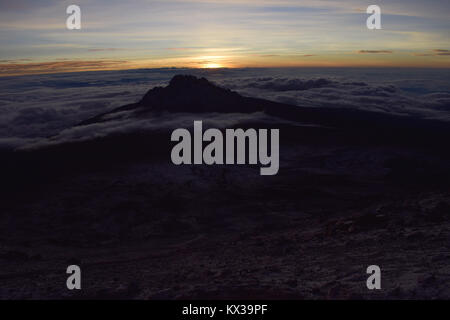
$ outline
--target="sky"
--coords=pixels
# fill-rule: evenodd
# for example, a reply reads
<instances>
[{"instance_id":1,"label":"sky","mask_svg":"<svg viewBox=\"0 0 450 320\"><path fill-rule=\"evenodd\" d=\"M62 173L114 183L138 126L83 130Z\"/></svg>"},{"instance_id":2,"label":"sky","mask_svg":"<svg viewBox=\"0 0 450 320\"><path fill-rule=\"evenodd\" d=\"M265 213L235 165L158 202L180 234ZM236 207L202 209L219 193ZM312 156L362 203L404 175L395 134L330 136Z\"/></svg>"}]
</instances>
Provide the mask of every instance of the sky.
<instances>
[{"instance_id":1,"label":"sky","mask_svg":"<svg viewBox=\"0 0 450 320\"><path fill-rule=\"evenodd\" d=\"M0 0L0 76L96 70L111 70L141 68L182 67L196 68L291 67L427 67L450 68L450 2L439 0L348 0L344 1L328 0L177 0L173 1L133 0L38 0ZM67 30L66 25L66 7L76 3L81 9L81 30ZM382 30L369 30L366 26L367 15L366 8L374 3L381 7Z\"/></svg>"}]
</instances>

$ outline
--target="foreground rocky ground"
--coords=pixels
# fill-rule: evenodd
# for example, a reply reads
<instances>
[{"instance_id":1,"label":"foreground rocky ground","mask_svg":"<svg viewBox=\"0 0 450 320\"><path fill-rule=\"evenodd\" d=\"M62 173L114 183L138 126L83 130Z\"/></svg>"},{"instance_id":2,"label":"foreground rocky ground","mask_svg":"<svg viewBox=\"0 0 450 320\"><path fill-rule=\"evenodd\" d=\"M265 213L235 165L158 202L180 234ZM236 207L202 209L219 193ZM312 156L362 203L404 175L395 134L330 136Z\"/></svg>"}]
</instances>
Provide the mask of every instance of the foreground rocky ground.
<instances>
[{"instance_id":1,"label":"foreground rocky ground","mask_svg":"<svg viewBox=\"0 0 450 320\"><path fill-rule=\"evenodd\" d=\"M258 167L177 167L160 160L127 164L120 163L100 170L81 172L51 179L38 189L31 188L17 199L4 202L1 215L0 280L0 297L4 299L71 298L165 299L228 298L356 299L401 298L449 298L450 264L450 195L446 186L411 181L402 176L402 168L391 167L395 160L418 157L411 152L382 148L311 146L285 146L279 175L271 177L260 177ZM71 263L82 267L82 291L69 292L65 286L66 277L65 270ZM375 292L366 289L366 267L373 264L380 265L382 272L382 290Z\"/></svg>"}]
</instances>

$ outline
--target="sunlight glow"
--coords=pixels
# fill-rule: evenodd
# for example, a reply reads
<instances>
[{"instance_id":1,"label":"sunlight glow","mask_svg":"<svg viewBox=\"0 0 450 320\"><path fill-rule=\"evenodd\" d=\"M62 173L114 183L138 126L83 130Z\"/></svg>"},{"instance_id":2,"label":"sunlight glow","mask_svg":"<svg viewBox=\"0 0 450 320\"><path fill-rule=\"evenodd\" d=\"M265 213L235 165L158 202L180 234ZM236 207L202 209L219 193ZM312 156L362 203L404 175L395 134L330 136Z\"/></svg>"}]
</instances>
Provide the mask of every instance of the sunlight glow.
<instances>
[{"instance_id":1,"label":"sunlight glow","mask_svg":"<svg viewBox=\"0 0 450 320\"><path fill-rule=\"evenodd\" d=\"M220 64L216 63L208 63L204 65L201 67L211 69L216 68L220 68L224 67Z\"/></svg>"}]
</instances>

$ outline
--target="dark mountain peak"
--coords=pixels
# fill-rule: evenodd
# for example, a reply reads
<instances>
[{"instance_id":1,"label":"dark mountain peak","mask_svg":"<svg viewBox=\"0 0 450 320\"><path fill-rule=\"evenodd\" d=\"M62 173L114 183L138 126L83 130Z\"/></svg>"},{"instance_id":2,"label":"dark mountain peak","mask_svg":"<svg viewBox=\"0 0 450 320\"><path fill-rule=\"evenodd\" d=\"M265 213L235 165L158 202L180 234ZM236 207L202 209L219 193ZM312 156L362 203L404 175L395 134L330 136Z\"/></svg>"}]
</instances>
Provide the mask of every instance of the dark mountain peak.
<instances>
[{"instance_id":1,"label":"dark mountain peak","mask_svg":"<svg viewBox=\"0 0 450 320\"><path fill-rule=\"evenodd\" d=\"M202 88L215 86L215 85L202 76L202 78L198 78L194 76L190 75L176 75L170 80L169 84L169 88L199 88L204 87Z\"/></svg>"},{"instance_id":2,"label":"dark mountain peak","mask_svg":"<svg viewBox=\"0 0 450 320\"><path fill-rule=\"evenodd\" d=\"M168 86L164 87L157 87L148 91L142 99L136 106L144 111L191 112L192 113L205 112L253 112L261 109L245 98L234 92L228 89L222 88L216 85L204 78L200 78L190 75L176 75L171 80Z\"/></svg>"},{"instance_id":3,"label":"dark mountain peak","mask_svg":"<svg viewBox=\"0 0 450 320\"><path fill-rule=\"evenodd\" d=\"M264 110L268 102L263 100L244 97L237 93L225 88L220 87L204 78L200 78L190 75L175 75L170 81L168 86L164 87L155 87L149 90L139 102L126 105L86 120L79 124L83 125L106 121L110 119L124 111L134 111L134 116L141 116L146 113L157 113L161 112L180 113L206 113L210 112L227 113L249 113Z\"/></svg>"}]
</instances>

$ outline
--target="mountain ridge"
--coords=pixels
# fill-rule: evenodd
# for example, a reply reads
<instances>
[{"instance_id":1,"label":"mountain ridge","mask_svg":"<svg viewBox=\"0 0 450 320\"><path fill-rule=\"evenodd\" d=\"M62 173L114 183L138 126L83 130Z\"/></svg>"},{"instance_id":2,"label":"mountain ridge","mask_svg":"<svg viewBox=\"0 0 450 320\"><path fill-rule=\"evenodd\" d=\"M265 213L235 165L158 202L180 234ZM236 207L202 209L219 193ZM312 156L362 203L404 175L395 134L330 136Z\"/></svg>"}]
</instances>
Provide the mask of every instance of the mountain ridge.
<instances>
[{"instance_id":1,"label":"mountain ridge","mask_svg":"<svg viewBox=\"0 0 450 320\"><path fill-rule=\"evenodd\" d=\"M371 135L401 135L406 136L411 135L420 140L437 135L450 136L450 129L447 123L439 120L408 117L392 114L370 111L349 108L315 107L303 107L251 97L245 97L234 91L219 86L211 82L204 77L200 78L190 75L175 75L166 87L155 87L149 90L138 102L125 105L85 120L78 124L79 126L92 124L107 121L123 112L131 112L133 116L138 118L150 114L155 117L162 113L190 113L194 114L201 113L244 113L265 112L267 115L291 121L333 127L348 131L352 131L356 129L371 133Z\"/></svg>"}]
</instances>

